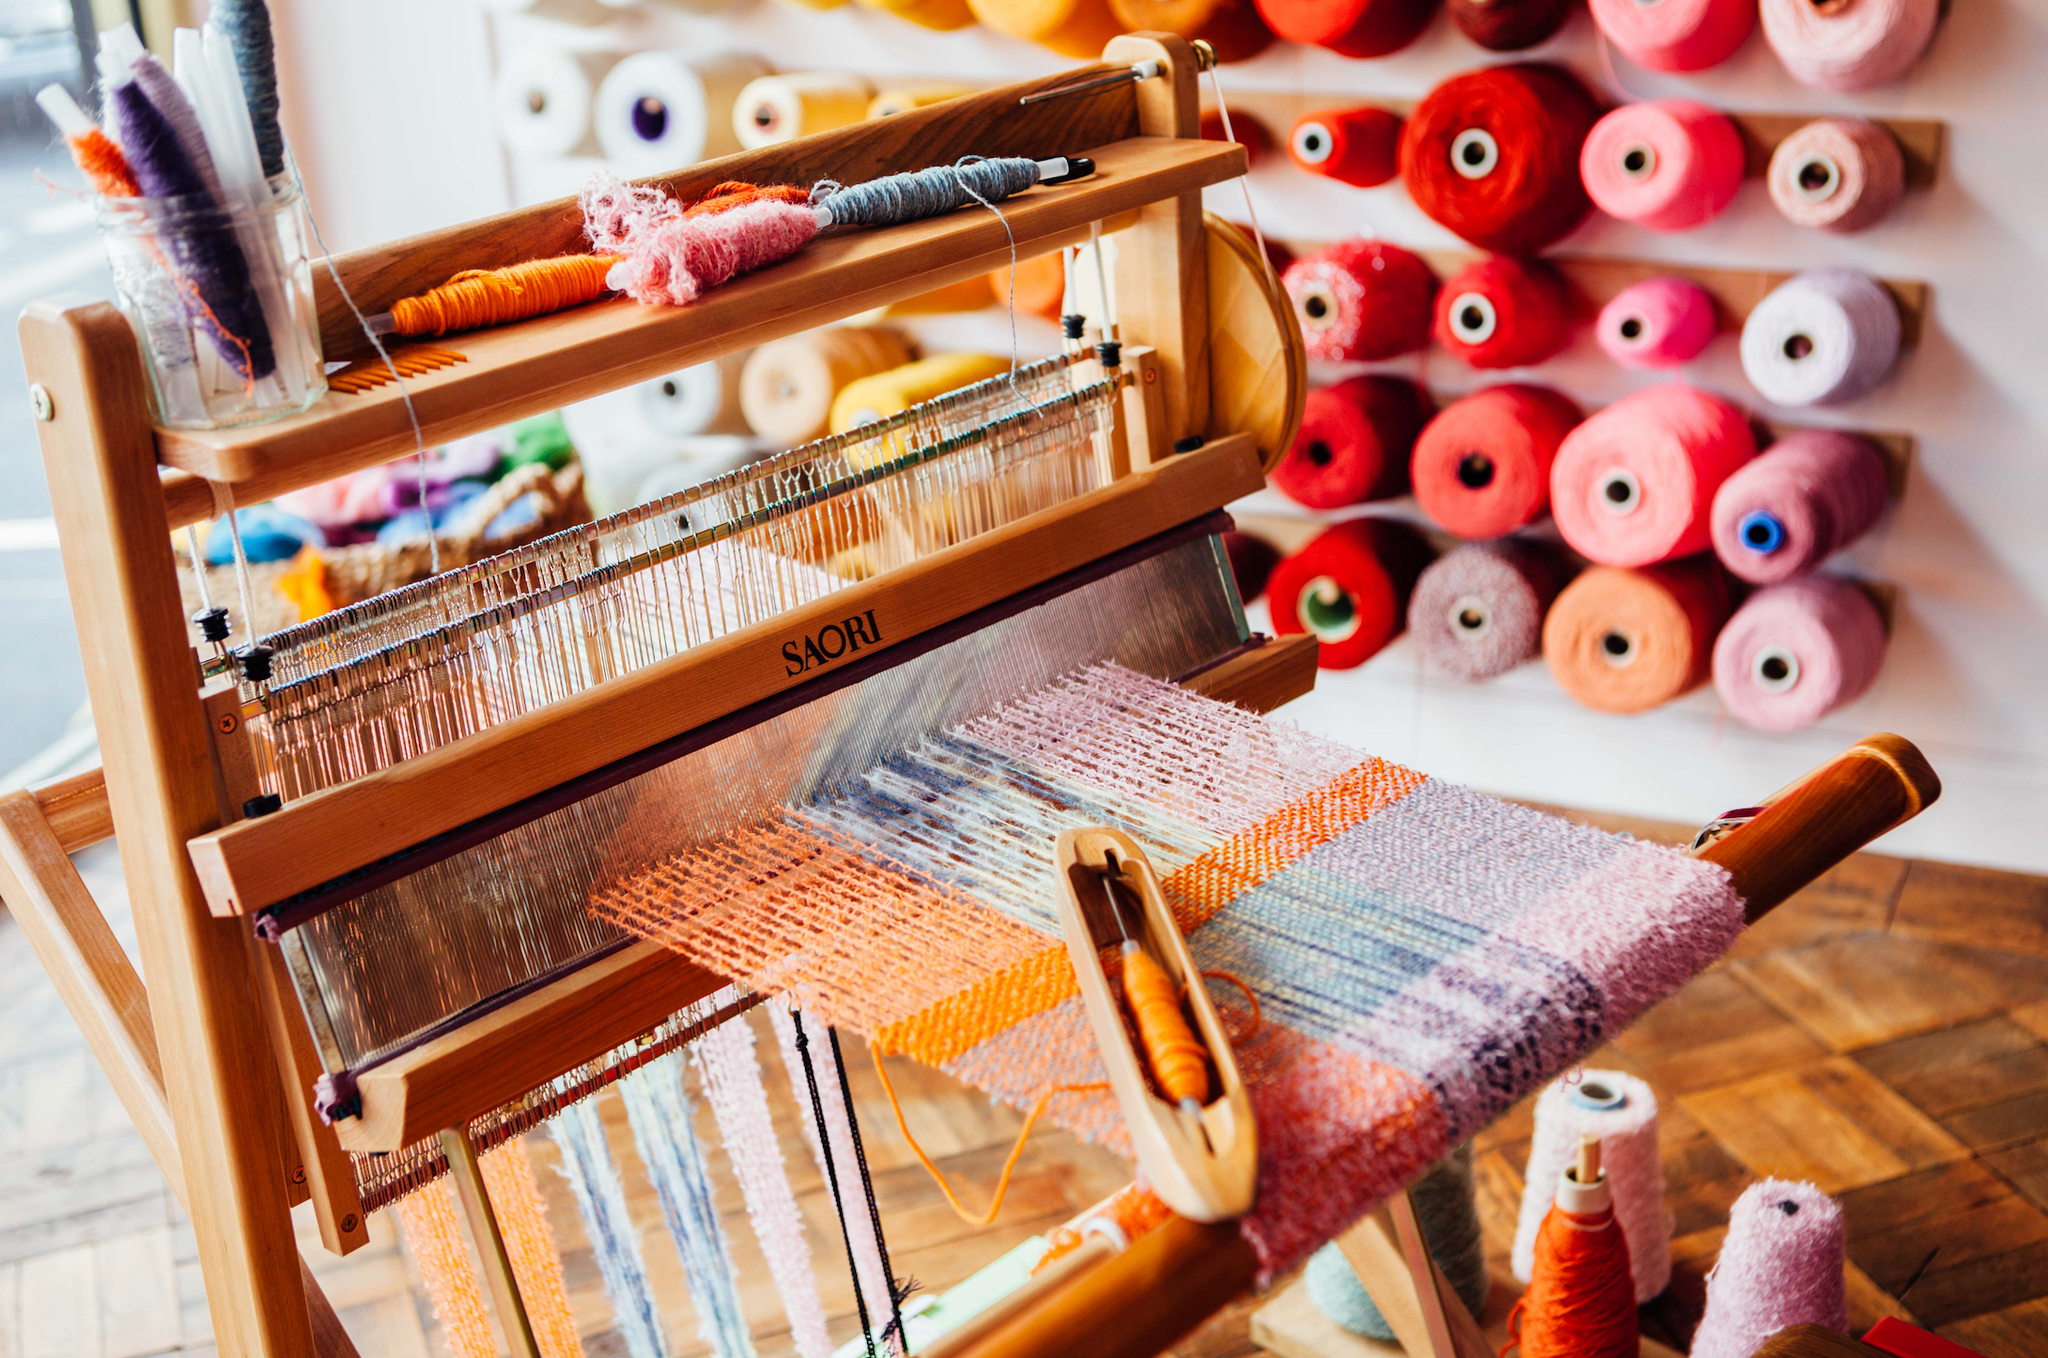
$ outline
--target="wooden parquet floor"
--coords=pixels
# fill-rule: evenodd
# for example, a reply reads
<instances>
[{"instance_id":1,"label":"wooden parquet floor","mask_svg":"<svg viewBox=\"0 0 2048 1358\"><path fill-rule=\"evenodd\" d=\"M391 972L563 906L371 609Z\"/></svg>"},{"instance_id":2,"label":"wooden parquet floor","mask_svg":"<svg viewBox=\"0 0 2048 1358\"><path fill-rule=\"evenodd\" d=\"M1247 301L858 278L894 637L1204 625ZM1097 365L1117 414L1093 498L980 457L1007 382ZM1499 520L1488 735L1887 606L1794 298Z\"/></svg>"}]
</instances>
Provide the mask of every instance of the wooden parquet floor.
<instances>
[{"instance_id":1,"label":"wooden parquet floor","mask_svg":"<svg viewBox=\"0 0 2048 1358\"><path fill-rule=\"evenodd\" d=\"M2048 880L1869 855L1856 857L1750 932L1726 960L1652 1012L1589 1063L1635 1071L1657 1088L1678 1268L1672 1291L1644 1311L1645 1332L1680 1347L1691 1331L1733 1198L1760 1175L1808 1177L1842 1200L1848 1217L1851 1311L1859 1329L1888 1314L1908 1318L1993 1358L2048 1353ZM214 1352L190 1230L10 918L0 911L0 1358L122 1358ZM998 1225L979 1231L957 1222L900 1137L858 1044L847 1053L896 1270L940 1291L1127 1182L1128 1166L1059 1132L1034 1133ZM323 1254L307 1220L300 1244L367 1358L426 1358L447 1353L404 1244L386 1214L372 1220L372 1244L343 1260ZM985 1202L1020 1121L1011 1113L919 1066L891 1063L914 1132L972 1203ZM835 1339L856 1330L831 1204L812 1166L763 1023L763 1052L784 1149L811 1235ZM625 1354L548 1138L528 1141L562 1251L572 1306L591 1358ZM615 1096L602 1102L675 1358L706 1352ZM1497 1274L1504 1278L1532 1122L1524 1104L1476 1139L1480 1205ZM699 1109L761 1358L785 1358L791 1346L707 1113ZM1232 1358L1253 1352L1245 1298L1181 1344L1182 1358ZM109 844L80 857L89 884L125 933L118 867ZM1672 838L1674 827L1586 817L1655 838Z\"/></svg>"}]
</instances>

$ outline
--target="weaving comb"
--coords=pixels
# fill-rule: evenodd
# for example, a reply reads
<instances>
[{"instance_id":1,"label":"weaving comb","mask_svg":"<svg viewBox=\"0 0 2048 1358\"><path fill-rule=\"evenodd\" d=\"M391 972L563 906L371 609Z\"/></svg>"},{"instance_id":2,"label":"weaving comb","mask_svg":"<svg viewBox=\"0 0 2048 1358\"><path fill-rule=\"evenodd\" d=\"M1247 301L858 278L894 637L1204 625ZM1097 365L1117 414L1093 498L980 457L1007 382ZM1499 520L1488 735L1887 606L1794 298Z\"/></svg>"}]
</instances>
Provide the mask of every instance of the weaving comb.
<instances>
[{"instance_id":1,"label":"weaving comb","mask_svg":"<svg viewBox=\"0 0 2048 1358\"><path fill-rule=\"evenodd\" d=\"M1257 1174L1257 1135L1251 1104L1225 1030L1182 935L1162 897L1156 873L1143 851L1124 833L1108 826L1064 830L1056 843L1062 929L1089 1020L1146 1180L1160 1199L1184 1218L1211 1223L1243 1215L1252 1206ZM1184 996L1183 1010L1212 1067L1214 1096L1196 1112L1176 1106L1155 1092L1104 965L1102 948L1119 949L1129 938L1161 965Z\"/></svg>"}]
</instances>

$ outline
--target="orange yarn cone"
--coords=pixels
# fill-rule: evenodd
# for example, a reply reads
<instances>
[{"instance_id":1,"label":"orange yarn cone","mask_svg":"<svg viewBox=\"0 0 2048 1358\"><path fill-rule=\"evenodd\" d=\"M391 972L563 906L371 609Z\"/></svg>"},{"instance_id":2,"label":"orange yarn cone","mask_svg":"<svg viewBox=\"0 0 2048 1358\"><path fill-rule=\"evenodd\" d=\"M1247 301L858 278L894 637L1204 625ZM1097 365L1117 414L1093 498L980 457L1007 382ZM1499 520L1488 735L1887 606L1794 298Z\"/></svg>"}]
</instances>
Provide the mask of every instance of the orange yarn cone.
<instances>
[{"instance_id":1,"label":"orange yarn cone","mask_svg":"<svg viewBox=\"0 0 2048 1358\"><path fill-rule=\"evenodd\" d=\"M1562 1175L1557 1197L1538 1230L1530 1286L1508 1318L1509 1342L1500 1350L1503 1357L1518 1345L1523 1358L1635 1358L1640 1344L1634 1289L1626 1242L1614 1216L1611 1193L1605 1176L1597 1171L1597 1141L1590 1164L1583 1150L1580 1164Z\"/></svg>"}]
</instances>

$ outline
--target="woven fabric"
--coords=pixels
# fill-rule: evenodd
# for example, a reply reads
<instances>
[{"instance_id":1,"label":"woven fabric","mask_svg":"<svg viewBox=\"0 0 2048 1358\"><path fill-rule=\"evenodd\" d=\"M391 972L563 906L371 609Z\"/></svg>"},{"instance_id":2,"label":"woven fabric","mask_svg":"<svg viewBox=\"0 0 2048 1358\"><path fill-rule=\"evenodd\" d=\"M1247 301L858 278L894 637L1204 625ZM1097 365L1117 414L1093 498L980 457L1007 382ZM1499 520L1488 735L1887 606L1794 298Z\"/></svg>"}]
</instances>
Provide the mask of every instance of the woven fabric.
<instances>
[{"instance_id":1,"label":"woven fabric","mask_svg":"<svg viewBox=\"0 0 2048 1358\"><path fill-rule=\"evenodd\" d=\"M1055 1085L1100 1083L1106 1077L1056 925L1053 843L1063 828L1112 823L1144 846L1199 966L1241 977L1259 997L1265 1023L1237 1048L1260 1128L1259 1201L1241 1226L1270 1276L1293 1266L1455 1145L1717 958L1742 928L1742 909L1722 869L1668 849L1581 827L1443 783L1112 665L1074 675L885 761L795 809L606 890L592 904L599 914L756 985L792 991L820 1020L858 1029L884 1051L913 1055L1022 1108ZM1127 1152L1128 1138L1112 1096L1092 1091L1056 1094L1045 1116L1087 1138Z\"/></svg>"}]
</instances>

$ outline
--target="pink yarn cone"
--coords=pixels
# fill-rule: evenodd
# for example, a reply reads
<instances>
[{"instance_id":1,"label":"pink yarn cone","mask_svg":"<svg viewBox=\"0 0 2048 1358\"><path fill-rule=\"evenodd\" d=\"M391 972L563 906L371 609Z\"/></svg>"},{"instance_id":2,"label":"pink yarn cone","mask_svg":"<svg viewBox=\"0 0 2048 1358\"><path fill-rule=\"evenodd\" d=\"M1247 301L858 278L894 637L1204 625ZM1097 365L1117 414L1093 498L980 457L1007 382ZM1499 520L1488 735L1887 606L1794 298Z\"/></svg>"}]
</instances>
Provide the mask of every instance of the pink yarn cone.
<instances>
[{"instance_id":1,"label":"pink yarn cone","mask_svg":"<svg viewBox=\"0 0 2048 1358\"><path fill-rule=\"evenodd\" d=\"M1773 584L1805 574L1874 527L1884 508L1888 493L1885 464L1879 451L1865 439L1837 431L1810 429L1789 434L1727 480L1715 495L1712 512L1713 549L1732 573L1753 584Z\"/></svg>"},{"instance_id":2,"label":"pink yarn cone","mask_svg":"<svg viewBox=\"0 0 2048 1358\"><path fill-rule=\"evenodd\" d=\"M1672 232L1692 229L1719 215L1733 199L1744 177L1745 150L1739 132L1726 116L1703 104L1683 99L1665 99L1625 105L1608 113L1594 126L1580 150L1581 179L1594 204L1610 215L1654 230Z\"/></svg>"},{"instance_id":3,"label":"pink yarn cone","mask_svg":"<svg viewBox=\"0 0 2048 1358\"><path fill-rule=\"evenodd\" d=\"M1816 1324L1846 1335L1849 1325L1844 1282L1845 1234L1840 1206L1812 1185L1767 1179L1750 1186L1735 1202L1719 1259L1708 1278L1705 1313L1690 1349L1691 1358L1750 1358L1769 1336L1794 1324Z\"/></svg>"},{"instance_id":4,"label":"pink yarn cone","mask_svg":"<svg viewBox=\"0 0 2048 1358\"><path fill-rule=\"evenodd\" d=\"M1596 323L1596 338L1604 352L1624 367L1642 369L1678 367L1697 357L1711 341L1719 326L1713 297L1692 281L1674 277L1657 277L1627 286L1603 307Z\"/></svg>"},{"instance_id":5,"label":"pink yarn cone","mask_svg":"<svg viewBox=\"0 0 2048 1358\"><path fill-rule=\"evenodd\" d=\"M1628 57L1646 67L1673 72L1697 71L1719 64L1741 45L1757 22L1757 6L1754 0L1663 0L1653 5L1637 0L1589 0L1594 24Z\"/></svg>"},{"instance_id":6,"label":"pink yarn cone","mask_svg":"<svg viewBox=\"0 0 2048 1358\"><path fill-rule=\"evenodd\" d=\"M1674 383L1639 390L1591 416L1566 437L1551 468L1551 510L1560 532L1571 547L1600 565L1640 567L1691 555L1710 545L1709 516L1713 497L1725 480L1756 455L1753 430L1740 410L1711 393Z\"/></svg>"},{"instance_id":7,"label":"pink yarn cone","mask_svg":"<svg viewBox=\"0 0 2048 1358\"><path fill-rule=\"evenodd\" d=\"M1715 643L1713 662L1715 687L1728 711L1753 728L1777 732L1802 729L1867 692L1882 666L1887 638L1877 605L1854 582L1816 574L1758 591L1731 617Z\"/></svg>"}]
</instances>

